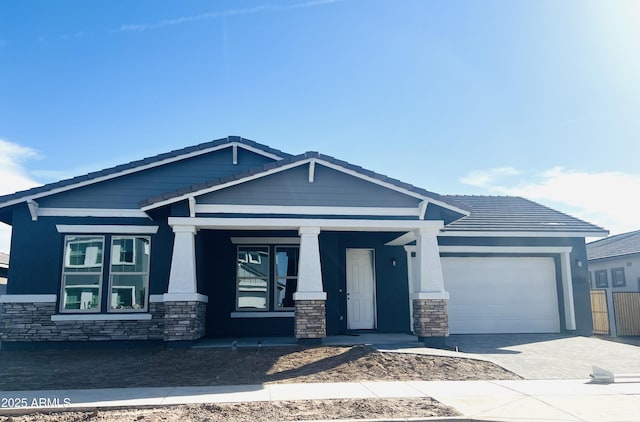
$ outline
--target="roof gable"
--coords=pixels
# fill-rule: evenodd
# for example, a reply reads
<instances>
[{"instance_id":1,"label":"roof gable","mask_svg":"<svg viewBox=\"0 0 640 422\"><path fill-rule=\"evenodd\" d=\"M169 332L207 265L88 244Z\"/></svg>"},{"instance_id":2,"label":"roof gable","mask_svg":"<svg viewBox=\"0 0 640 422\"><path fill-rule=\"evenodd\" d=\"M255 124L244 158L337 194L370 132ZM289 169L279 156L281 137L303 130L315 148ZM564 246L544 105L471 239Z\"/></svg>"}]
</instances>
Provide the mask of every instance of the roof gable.
<instances>
[{"instance_id":1,"label":"roof gable","mask_svg":"<svg viewBox=\"0 0 640 422\"><path fill-rule=\"evenodd\" d=\"M81 188L123 176L140 172L180 161L185 160L225 149L232 149L233 159L237 159L237 149L243 149L275 161L291 156L283 152L241 137L231 136L228 137L165 153L76 177L18 192L10 195L0 196L0 208L8 207L15 204Z\"/></svg>"},{"instance_id":2,"label":"roof gable","mask_svg":"<svg viewBox=\"0 0 640 422\"><path fill-rule=\"evenodd\" d=\"M260 187L286 180L279 174L296 169L297 174L296 183L299 187L304 179L308 185L314 185L316 169L322 180L316 185L311 187L312 191L329 193L332 187L334 200L336 196L354 195L354 187L357 186L366 192L360 196L362 206L373 206L374 202L379 206L383 201L379 198L373 202L371 196L376 192L390 191L397 195L392 197L400 202L400 206L424 202L424 207L429 202L466 216L467 211L447 201L442 200L441 196L385 176L316 152L308 152L301 155L266 164L260 168L254 169L225 178L216 179L190 188L167 193L159 197L149 199L140 205L144 211L180 201L197 197L209 203L214 203L219 200L212 193L221 191L240 185L246 185L239 189L237 195L225 192L218 196L223 203L226 199L243 197L246 203L248 195L242 196L243 191L256 195ZM350 176L358 181L350 187L336 183L338 174ZM295 200L304 200L303 196Z\"/></svg>"}]
</instances>

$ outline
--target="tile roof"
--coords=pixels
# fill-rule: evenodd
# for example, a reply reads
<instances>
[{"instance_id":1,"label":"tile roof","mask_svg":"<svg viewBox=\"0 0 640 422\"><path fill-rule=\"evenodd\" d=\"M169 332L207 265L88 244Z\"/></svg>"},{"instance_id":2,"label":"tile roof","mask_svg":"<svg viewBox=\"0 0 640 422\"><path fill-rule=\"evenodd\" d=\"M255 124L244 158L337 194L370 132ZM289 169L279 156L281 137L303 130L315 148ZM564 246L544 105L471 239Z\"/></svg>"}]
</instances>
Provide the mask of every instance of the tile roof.
<instances>
[{"instance_id":1,"label":"tile roof","mask_svg":"<svg viewBox=\"0 0 640 422\"><path fill-rule=\"evenodd\" d=\"M444 231L492 231L515 232L550 232L597 233L603 235L608 234L605 229L534 202L520 197L498 196L484 196L444 195L445 200L452 200L470 210L471 214L447 225Z\"/></svg>"},{"instance_id":2,"label":"tile roof","mask_svg":"<svg viewBox=\"0 0 640 422\"><path fill-rule=\"evenodd\" d=\"M284 158L292 156L291 155L247 139L237 136L228 136L228 137L215 140L149 157L113 167L64 180L44 185L7 195L0 196L0 208L3 203L17 200L39 194L45 193L52 190L60 188L68 187L95 179L118 174L124 171L136 170L134 168L152 165L170 159L177 158L184 155L195 153L233 142L246 145L253 148L259 149L269 154Z\"/></svg>"},{"instance_id":3,"label":"tile roof","mask_svg":"<svg viewBox=\"0 0 640 422\"><path fill-rule=\"evenodd\" d=\"M356 172L360 174L395 186L445 204L465 210L464 205L457 204L453 199L449 199L439 194L422 189L401 181L346 162L327 155L321 154L317 152L310 151L296 156L292 156L275 162L271 162L261 166L226 177L219 178L211 180L205 183L194 185L175 191L166 193L161 196L150 198L139 203L140 208L151 207L155 204L167 201L171 202L172 199L181 199L185 196L236 180L240 180L255 175L273 170L310 159L315 158L344 168Z\"/></svg>"},{"instance_id":4,"label":"tile roof","mask_svg":"<svg viewBox=\"0 0 640 422\"><path fill-rule=\"evenodd\" d=\"M640 253L640 230L638 231L630 232L612 236L586 244L588 260L593 260L627 255Z\"/></svg>"}]
</instances>

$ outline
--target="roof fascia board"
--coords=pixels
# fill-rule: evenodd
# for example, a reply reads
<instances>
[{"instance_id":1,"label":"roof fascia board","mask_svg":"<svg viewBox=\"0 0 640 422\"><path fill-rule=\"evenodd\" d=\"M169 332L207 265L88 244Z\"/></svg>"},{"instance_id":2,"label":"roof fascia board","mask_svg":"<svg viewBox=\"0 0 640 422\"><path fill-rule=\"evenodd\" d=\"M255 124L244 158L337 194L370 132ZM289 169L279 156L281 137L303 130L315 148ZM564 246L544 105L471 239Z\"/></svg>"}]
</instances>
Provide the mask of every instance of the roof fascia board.
<instances>
[{"instance_id":1,"label":"roof fascia board","mask_svg":"<svg viewBox=\"0 0 640 422\"><path fill-rule=\"evenodd\" d=\"M220 213L243 214L272 214L295 215L357 215L380 216L406 216L417 217L419 212L418 208L404 207L353 207L309 206L282 206L260 205L208 204L196 205L196 213L206 213L215 214Z\"/></svg>"},{"instance_id":2,"label":"roof fascia board","mask_svg":"<svg viewBox=\"0 0 640 422\"><path fill-rule=\"evenodd\" d=\"M368 219L364 220L344 219L314 219L292 218L241 218L169 217L168 222L169 226L191 226L201 229L223 229L254 230L285 229L296 230L302 227L318 227L323 230L336 231L383 231L390 232L422 229L440 230L445 222L437 220L378 220Z\"/></svg>"},{"instance_id":3,"label":"roof fascia board","mask_svg":"<svg viewBox=\"0 0 640 422\"><path fill-rule=\"evenodd\" d=\"M476 246L456 245L448 246L439 246L439 251L442 253L515 253L519 254L536 253L570 253L573 248L569 246L564 247L544 246Z\"/></svg>"},{"instance_id":4,"label":"roof fascia board","mask_svg":"<svg viewBox=\"0 0 640 422\"><path fill-rule=\"evenodd\" d=\"M144 165L138 166L118 172L65 186L12 200L0 205L0 209L6 207L27 201L31 201L40 198L56 194L108 180L175 162L187 159L228 148L232 147L235 145L247 150L275 160L281 160L284 158L279 156L239 142L235 141L200 150L191 152Z\"/></svg>"},{"instance_id":5,"label":"roof fascia board","mask_svg":"<svg viewBox=\"0 0 640 422\"><path fill-rule=\"evenodd\" d=\"M602 237L606 236L606 232L592 231L588 232L572 231L553 232L533 231L466 231L458 230L454 231L450 230L443 230L438 236L455 237L579 237Z\"/></svg>"}]
</instances>

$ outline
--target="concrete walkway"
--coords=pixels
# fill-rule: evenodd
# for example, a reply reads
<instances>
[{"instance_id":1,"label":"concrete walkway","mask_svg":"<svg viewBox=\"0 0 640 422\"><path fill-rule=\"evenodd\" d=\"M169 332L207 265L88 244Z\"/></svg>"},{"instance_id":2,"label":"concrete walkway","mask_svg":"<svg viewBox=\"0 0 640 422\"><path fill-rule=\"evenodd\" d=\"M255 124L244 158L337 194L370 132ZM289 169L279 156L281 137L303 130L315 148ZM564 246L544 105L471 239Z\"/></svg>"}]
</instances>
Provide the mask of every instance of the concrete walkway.
<instances>
[{"instance_id":1,"label":"concrete walkway","mask_svg":"<svg viewBox=\"0 0 640 422\"><path fill-rule=\"evenodd\" d=\"M159 406L200 403L231 403L235 402L359 398L364 399L409 397L413 398L430 397L455 408L469 420L501 421L637 421L640 417L640 383L597 385L585 380L522 380L518 381L433 381L300 384L278 384L231 386L66 390L0 392L0 399L4 404L6 399L24 399L24 403L37 405L27 407L1 408L0 414L26 413L64 408L81 410L144 406ZM446 420L450 418L435 418L429 420Z\"/></svg>"}]
</instances>

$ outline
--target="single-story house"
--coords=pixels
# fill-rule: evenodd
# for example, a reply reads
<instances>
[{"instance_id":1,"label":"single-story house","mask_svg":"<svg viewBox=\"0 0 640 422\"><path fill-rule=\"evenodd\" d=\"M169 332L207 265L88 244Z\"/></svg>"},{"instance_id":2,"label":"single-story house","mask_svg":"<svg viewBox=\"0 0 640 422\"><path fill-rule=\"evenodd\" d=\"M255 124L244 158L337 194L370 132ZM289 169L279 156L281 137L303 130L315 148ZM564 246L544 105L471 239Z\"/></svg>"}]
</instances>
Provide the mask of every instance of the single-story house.
<instances>
[{"instance_id":1,"label":"single-story house","mask_svg":"<svg viewBox=\"0 0 640 422\"><path fill-rule=\"evenodd\" d=\"M640 292L640 231L634 231L604 238L587 244L587 253L590 284L593 289L606 289L610 291L621 291Z\"/></svg>"},{"instance_id":2,"label":"single-story house","mask_svg":"<svg viewBox=\"0 0 640 422\"><path fill-rule=\"evenodd\" d=\"M0 197L0 220L13 226L8 289L0 321L2 348L16 348L51 342L122 341L161 341L173 346L203 337L294 336L301 342L319 342L326 336L361 330L412 333L427 343L442 344L449 333L570 333L590 335L592 330L584 237L607 235L604 229L520 197L440 195L317 152L292 155L249 140L234 136L174 151L89 174Z\"/></svg>"}]
</instances>

